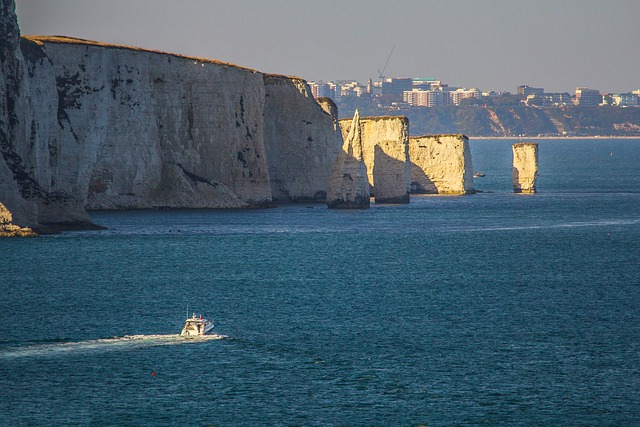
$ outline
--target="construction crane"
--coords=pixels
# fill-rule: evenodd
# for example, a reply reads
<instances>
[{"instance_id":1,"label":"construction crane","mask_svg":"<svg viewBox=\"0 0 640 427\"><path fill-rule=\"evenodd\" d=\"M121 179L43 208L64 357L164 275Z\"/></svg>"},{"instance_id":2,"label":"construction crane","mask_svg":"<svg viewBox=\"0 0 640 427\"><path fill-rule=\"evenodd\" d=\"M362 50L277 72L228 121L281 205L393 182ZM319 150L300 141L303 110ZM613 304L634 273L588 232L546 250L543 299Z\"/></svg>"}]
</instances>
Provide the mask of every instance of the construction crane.
<instances>
[{"instance_id":1,"label":"construction crane","mask_svg":"<svg viewBox=\"0 0 640 427\"><path fill-rule=\"evenodd\" d=\"M384 79L384 74L385 72L391 57L394 51L396 46L394 45L391 50L388 56L384 66L382 69L382 72L379 68L378 71L379 75L378 78L382 80Z\"/></svg>"}]
</instances>

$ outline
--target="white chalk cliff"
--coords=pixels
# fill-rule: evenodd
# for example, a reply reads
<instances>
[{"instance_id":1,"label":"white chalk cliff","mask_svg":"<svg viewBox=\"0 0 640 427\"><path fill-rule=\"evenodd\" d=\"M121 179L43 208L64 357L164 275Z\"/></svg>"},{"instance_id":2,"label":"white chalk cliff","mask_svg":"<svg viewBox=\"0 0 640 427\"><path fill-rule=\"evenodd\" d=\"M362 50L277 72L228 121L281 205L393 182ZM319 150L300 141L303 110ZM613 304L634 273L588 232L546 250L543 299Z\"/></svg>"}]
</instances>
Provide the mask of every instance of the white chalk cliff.
<instances>
[{"instance_id":1,"label":"white chalk cliff","mask_svg":"<svg viewBox=\"0 0 640 427\"><path fill-rule=\"evenodd\" d=\"M35 202L27 200L22 197L13 169L16 169L15 175L27 172L14 166L19 160L15 151L15 135L17 131L17 122L16 99L19 97L22 71L21 66L21 56L19 48L19 31L13 2L2 0L0 4L0 224L0 235L13 235L16 228L22 228L16 224L28 225L37 224L37 206Z\"/></svg>"},{"instance_id":2,"label":"white chalk cliff","mask_svg":"<svg viewBox=\"0 0 640 427\"><path fill-rule=\"evenodd\" d=\"M350 130L330 174L328 185L326 202L329 208L347 209L370 208L370 193L367 169L363 159L362 132L357 109L350 125Z\"/></svg>"},{"instance_id":3,"label":"white chalk cliff","mask_svg":"<svg viewBox=\"0 0 640 427\"><path fill-rule=\"evenodd\" d=\"M237 207L271 202L268 172L262 134L264 93L261 74L248 70L200 60L147 51L108 46L73 39L32 38L33 49L42 49L52 66L59 97L57 111L57 132L50 130L42 135L49 148L38 152L42 159L35 157L36 180L43 182L50 178L55 186L86 197L86 206L91 209L170 207ZM24 159L35 158L22 153ZM30 110L38 112L38 104Z\"/></svg>"},{"instance_id":4,"label":"white chalk cliff","mask_svg":"<svg viewBox=\"0 0 640 427\"><path fill-rule=\"evenodd\" d=\"M366 166L370 188L376 203L409 203L409 197L411 165L409 161L409 123L407 117L397 116L381 116L360 118L362 133L363 158ZM351 119L342 119L340 123L343 137L346 138L351 129Z\"/></svg>"},{"instance_id":5,"label":"white chalk cliff","mask_svg":"<svg viewBox=\"0 0 640 427\"><path fill-rule=\"evenodd\" d=\"M326 202L326 186L331 168L341 148L342 141L336 119L337 115L337 106L329 99L319 100L321 106L313 99L310 88L304 80L282 76L266 75L264 79L265 95L264 140L269 169L272 199L277 202L294 201L307 201Z\"/></svg>"},{"instance_id":6,"label":"white chalk cliff","mask_svg":"<svg viewBox=\"0 0 640 427\"><path fill-rule=\"evenodd\" d=\"M213 208L264 206L275 200L324 200L328 176L341 144L334 118L312 98L307 83L298 78L269 75L245 68L217 61L62 37L28 37L20 39L13 0L2 0L0 59L2 95L0 99L0 149L0 201L11 214L13 223L38 228L91 226L86 209L118 209L166 207Z\"/></svg>"},{"instance_id":7,"label":"white chalk cliff","mask_svg":"<svg viewBox=\"0 0 640 427\"><path fill-rule=\"evenodd\" d=\"M30 46L20 39L14 2L10 0L1 0L0 6L0 204L5 212L3 228L8 229L10 225L34 228L41 232L68 226L79 228L92 227L89 217L79 200L72 194L58 189L51 191L45 186L41 185L33 175L34 169L23 161L22 153L27 152L31 154L38 150L39 145L37 139L39 128L33 121L23 119L25 114L29 114L32 103L41 103L45 109L51 106L50 96L58 97L53 76L48 74L42 81L33 81L36 77L36 69L24 58L31 55Z\"/></svg>"},{"instance_id":8,"label":"white chalk cliff","mask_svg":"<svg viewBox=\"0 0 640 427\"><path fill-rule=\"evenodd\" d=\"M513 187L515 193L536 193L536 182L538 174L538 144L533 142L520 142L512 145L513 158L512 179Z\"/></svg>"},{"instance_id":9,"label":"white chalk cliff","mask_svg":"<svg viewBox=\"0 0 640 427\"><path fill-rule=\"evenodd\" d=\"M411 189L412 193L433 194L450 194L454 195L474 193L473 170L468 138L464 135L425 135L427 136L409 137L409 156L412 164L411 173Z\"/></svg>"}]
</instances>

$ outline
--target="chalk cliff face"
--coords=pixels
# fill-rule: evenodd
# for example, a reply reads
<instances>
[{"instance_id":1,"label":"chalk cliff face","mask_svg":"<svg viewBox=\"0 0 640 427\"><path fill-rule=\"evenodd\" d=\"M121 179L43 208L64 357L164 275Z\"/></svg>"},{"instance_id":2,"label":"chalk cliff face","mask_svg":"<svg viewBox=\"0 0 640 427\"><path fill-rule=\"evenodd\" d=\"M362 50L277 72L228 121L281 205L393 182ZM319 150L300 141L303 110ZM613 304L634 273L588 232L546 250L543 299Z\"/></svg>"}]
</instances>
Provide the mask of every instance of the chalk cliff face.
<instances>
[{"instance_id":1,"label":"chalk cliff face","mask_svg":"<svg viewBox=\"0 0 640 427\"><path fill-rule=\"evenodd\" d=\"M412 164L411 175L411 189L413 193L434 194L468 194L474 192L473 179L473 170L468 138L464 135L432 135L409 138L409 155Z\"/></svg>"},{"instance_id":2,"label":"chalk cliff face","mask_svg":"<svg viewBox=\"0 0 640 427\"><path fill-rule=\"evenodd\" d=\"M19 87L22 79L21 58L19 47L19 31L15 14L15 6L12 1L4 1L0 1L0 215L1 227L7 232L17 226L13 224L30 225L37 224L37 207L35 203L25 200L21 195L11 167L20 161L15 153L15 135L17 131L17 119L16 102L19 97Z\"/></svg>"},{"instance_id":3,"label":"chalk cliff face","mask_svg":"<svg viewBox=\"0 0 640 427\"><path fill-rule=\"evenodd\" d=\"M538 144L530 142L517 143L512 145L513 158L512 181L515 193L536 193L536 183L538 172Z\"/></svg>"},{"instance_id":4,"label":"chalk cliff face","mask_svg":"<svg viewBox=\"0 0 640 427\"><path fill-rule=\"evenodd\" d=\"M382 116L361 118L360 123L362 131L363 158L366 166L371 193L375 196L376 203L409 203L410 175L410 167L408 146L409 134L409 123L406 117L390 117ZM345 139L351 129L351 120L344 119L339 122Z\"/></svg>"},{"instance_id":5,"label":"chalk cliff face","mask_svg":"<svg viewBox=\"0 0 640 427\"><path fill-rule=\"evenodd\" d=\"M315 102L308 85L304 80L280 76L266 75L264 79L265 93L264 136L273 200L278 202L291 201L315 201L324 202L326 198L326 186L331 168L334 163L341 148L342 141L336 120L337 109L334 103L328 99L322 100L322 106Z\"/></svg>"},{"instance_id":6,"label":"chalk cliff face","mask_svg":"<svg viewBox=\"0 0 640 427\"><path fill-rule=\"evenodd\" d=\"M333 112L315 102L306 83L301 79L269 75L217 61L61 37L29 37L20 39L13 0L2 0L0 44L0 149L0 203L11 215L11 222L22 226L91 226L86 209L119 209L169 207L208 208L262 206L271 203L273 190L276 200L325 200L327 179L342 142Z\"/></svg>"},{"instance_id":7,"label":"chalk cliff face","mask_svg":"<svg viewBox=\"0 0 640 427\"><path fill-rule=\"evenodd\" d=\"M29 61L32 52L20 41L14 2L7 0L3 0L1 4L0 29L0 87L2 91L0 98L0 150L2 155L0 159L0 202L11 215L11 223L24 227L31 227L40 231L50 231L60 227L86 228L91 226L89 217L78 199L71 194L63 191L50 191L39 183L32 173L34 169L25 160L22 154L25 150L31 152L36 151L39 144L37 125L23 116L29 114L32 103L41 102L46 105L49 96L55 92L55 86L44 89L48 82L46 77L42 82L34 83L33 80L38 74Z\"/></svg>"},{"instance_id":8,"label":"chalk cliff face","mask_svg":"<svg viewBox=\"0 0 640 427\"><path fill-rule=\"evenodd\" d=\"M91 209L170 207L237 207L271 202L268 172L263 142L264 89L262 75L253 71L207 61L147 51L110 46L79 40L53 37L30 39L34 50L39 48L51 65L58 95L55 122L38 140L48 139L47 144L34 153L20 153L23 158L31 160L38 181L54 190L59 189L85 197L85 205ZM45 123L50 106L37 103L29 111L35 112L35 127ZM25 117L24 123L34 123L34 118ZM35 63L36 73L41 65Z\"/></svg>"},{"instance_id":9,"label":"chalk cliff face","mask_svg":"<svg viewBox=\"0 0 640 427\"><path fill-rule=\"evenodd\" d=\"M350 130L346 138L336 161L332 169L328 185L327 196L327 204L329 208L351 209L366 208L370 208L370 198L369 183L366 166L363 159L362 138L362 132L357 109L350 125Z\"/></svg>"}]
</instances>

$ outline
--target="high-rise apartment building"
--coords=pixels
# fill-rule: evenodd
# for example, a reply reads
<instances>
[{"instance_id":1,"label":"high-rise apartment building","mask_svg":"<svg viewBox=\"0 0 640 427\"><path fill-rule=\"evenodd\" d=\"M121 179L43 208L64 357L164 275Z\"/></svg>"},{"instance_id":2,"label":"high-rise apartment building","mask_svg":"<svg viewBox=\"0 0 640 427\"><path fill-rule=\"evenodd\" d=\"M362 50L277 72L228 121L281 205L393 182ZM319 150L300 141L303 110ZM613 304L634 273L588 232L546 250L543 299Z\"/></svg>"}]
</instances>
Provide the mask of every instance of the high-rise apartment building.
<instances>
[{"instance_id":1,"label":"high-rise apartment building","mask_svg":"<svg viewBox=\"0 0 640 427\"><path fill-rule=\"evenodd\" d=\"M591 89L584 87L577 87L575 93L576 105L583 106L598 106L602 101L602 96L598 90Z\"/></svg>"},{"instance_id":2,"label":"high-rise apartment building","mask_svg":"<svg viewBox=\"0 0 640 427\"><path fill-rule=\"evenodd\" d=\"M634 93L621 93L617 94L612 94L611 96L613 101L613 105L619 106L623 106L627 107L631 106L635 107L640 105L640 98L638 94Z\"/></svg>"},{"instance_id":3,"label":"high-rise apartment building","mask_svg":"<svg viewBox=\"0 0 640 427\"><path fill-rule=\"evenodd\" d=\"M413 79L409 78L385 78L382 83L382 96L384 100L389 103L394 102L398 102L402 101L403 97L403 93L406 91L411 91L413 86Z\"/></svg>"},{"instance_id":4,"label":"high-rise apartment building","mask_svg":"<svg viewBox=\"0 0 640 427\"><path fill-rule=\"evenodd\" d=\"M452 104L451 92L439 90L427 90L413 89L412 91L403 91L403 101L412 106L433 107L440 107Z\"/></svg>"},{"instance_id":5,"label":"high-rise apartment building","mask_svg":"<svg viewBox=\"0 0 640 427\"><path fill-rule=\"evenodd\" d=\"M537 95L541 96L544 92L544 88L539 88L531 87L527 85L521 85L517 87L517 91L518 95L528 96L531 95Z\"/></svg>"}]
</instances>

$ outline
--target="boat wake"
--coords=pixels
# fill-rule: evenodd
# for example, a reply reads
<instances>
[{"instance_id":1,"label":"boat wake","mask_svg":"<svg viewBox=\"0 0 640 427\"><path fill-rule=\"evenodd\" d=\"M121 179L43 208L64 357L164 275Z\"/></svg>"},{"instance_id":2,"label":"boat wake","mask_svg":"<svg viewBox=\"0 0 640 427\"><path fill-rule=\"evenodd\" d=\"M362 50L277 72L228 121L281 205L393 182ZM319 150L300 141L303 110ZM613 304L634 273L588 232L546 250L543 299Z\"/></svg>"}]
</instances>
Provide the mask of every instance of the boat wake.
<instances>
[{"instance_id":1,"label":"boat wake","mask_svg":"<svg viewBox=\"0 0 640 427\"><path fill-rule=\"evenodd\" d=\"M527 230L550 229L573 228L583 228L590 227L594 228L603 227L614 227L640 224L640 219L602 219L604 220L586 221L577 221L556 223L523 225L503 226L485 226L456 229L448 229L448 231L512 231Z\"/></svg>"},{"instance_id":2,"label":"boat wake","mask_svg":"<svg viewBox=\"0 0 640 427\"><path fill-rule=\"evenodd\" d=\"M78 354L108 351L125 351L157 346L177 345L199 343L228 338L224 335L213 334L201 336L187 337L173 334L175 335L128 335L120 337L116 337L82 341L48 343L34 344L4 348L0 350L0 359L45 356L54 356L62 354Z\"/></svg>"}]
</instances>

